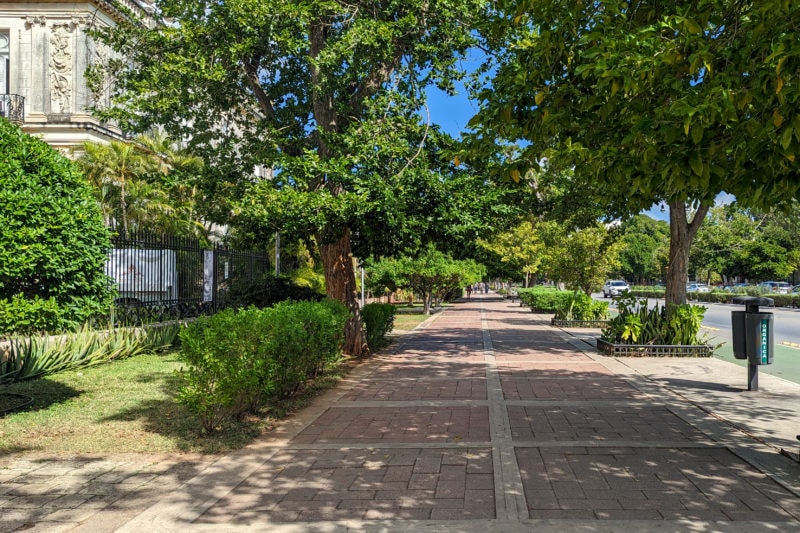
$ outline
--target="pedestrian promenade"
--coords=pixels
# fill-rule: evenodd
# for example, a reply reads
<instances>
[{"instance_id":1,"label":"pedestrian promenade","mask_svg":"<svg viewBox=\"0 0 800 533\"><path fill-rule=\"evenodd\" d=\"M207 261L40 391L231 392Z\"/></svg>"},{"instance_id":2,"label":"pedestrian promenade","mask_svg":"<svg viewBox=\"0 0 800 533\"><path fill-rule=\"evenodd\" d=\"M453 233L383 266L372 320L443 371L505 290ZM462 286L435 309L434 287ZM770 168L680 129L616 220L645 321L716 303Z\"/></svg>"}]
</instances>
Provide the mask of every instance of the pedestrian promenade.
<instances>
[{"instance_id":1,"label":"pedestrian promenade","mask_svg":"<svg viewBox=\"0 0 800 533\"><path fill-rule=\"evenodd\" d=\"M308 408L246 448L212 461L199 456L183 462L162 458L138 469L134 459L117 468L112 458L90 484L107 498L88 498L84 488L66 481L79 479L80 460L20 460L0 472L0 530L165 532L202 531L338 532L351 531L696 531L800 531L800 464L796 460L800 427L800 385L762 374L760 392L748 394L741 367L712 359L617 359L602 357L585 340L586 332L554 330L545 318L493 294L475 294L425 321L420 328L399 338L389 349L358 366L339 386L322 395ZM60 505L71 494L74 507Z\"/></svg>"}]
</instances>

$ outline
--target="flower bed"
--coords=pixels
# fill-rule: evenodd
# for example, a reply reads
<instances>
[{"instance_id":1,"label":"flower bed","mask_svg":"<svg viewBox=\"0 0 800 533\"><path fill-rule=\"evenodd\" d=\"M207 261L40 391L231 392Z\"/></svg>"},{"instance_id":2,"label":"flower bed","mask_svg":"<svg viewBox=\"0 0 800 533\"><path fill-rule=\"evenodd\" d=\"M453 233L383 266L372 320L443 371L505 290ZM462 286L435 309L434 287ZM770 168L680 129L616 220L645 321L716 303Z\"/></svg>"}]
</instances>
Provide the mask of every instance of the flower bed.
<instances>
[{"instance_id":1,"label":"flower bed","mask_svg":"<svg viewBox=\"0 0 800 533\"><path fill-rule=\"evenodd\" d=\"M708 345L647 345L625 344L615 344L601 339L597 339L597 348L603 355L619 357L711 357L713 354L713 348Z\"/></svg>"}]
</instances>

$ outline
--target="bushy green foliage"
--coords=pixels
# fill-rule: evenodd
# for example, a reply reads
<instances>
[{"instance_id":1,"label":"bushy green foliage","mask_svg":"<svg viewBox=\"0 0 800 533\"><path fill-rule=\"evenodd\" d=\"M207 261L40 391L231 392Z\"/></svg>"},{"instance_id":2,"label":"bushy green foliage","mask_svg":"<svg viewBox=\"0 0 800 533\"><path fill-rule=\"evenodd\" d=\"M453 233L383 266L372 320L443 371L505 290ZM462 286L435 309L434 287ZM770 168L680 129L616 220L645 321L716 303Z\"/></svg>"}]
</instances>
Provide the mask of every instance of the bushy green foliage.
<instances>
[{"instance_id":1,"label":"bushy green foliage","mask_svg":"<svg viewBox=\"0 0 800 533\"><path fill-rule=\"evenodd\" d=\"M580 291L562 291L553 287L519 288L518 293L521 303L530 307L533 312L549 314L553 313L556 320L605 320L608 315L608 302L594 301L591 297Z\"/></svg>"},{"instance_id":2,"label":"bushy green foliage","mask_svg":"<svg viewBox=\"0 0 800 533\"><path fill-rule=\"evenodd\" d=\"M457 260L429 245L417 258L405 257L398 259L385 259L378 262L368 262L369 284L374 293L381 295L386 290L393 291L401 288L413 290L417 295L422 296L425 312L429 312L431 307L438 302L445 301L461 294L462 288L480 281L485 276L486 268L472 260Z\"/></svg>"},{"instance_id":3,"label":"bushy green foliage","mask_svg":"<svg viewBox=\"0 0 800 533\"><path fill-rule=\"evenodd\" d=\"M665 296L666 290L664 287L652 286L631 286L630 291L629 289L628 294L639 298L659 298L663 299Z\"/></svg>"},{"instance_id":4,"label":"bushy green foliage","mask_svg":"<svg viewBox=\"0 0 800 533\"><path fill-rule=\"evenodd\" d=\"M555 319L562 320L574 320L578 321L591 320L604 320L608 318L608 302L594 300L588 295L580 291L576 291L571 293L564 303L563 307L559 307L555 312Z\"/></svg>"},{"instance_id":5,"label":"bushy green foliage","mask_svg":"<svg viewBox=\"0 0 800 533\"><path fill-rule=\"evenodd\" d=\"M36 295L31 298L27 298L22 294L17 294L8 299L0 300L0 332L13 332L27 335L54 329L54 324L64 324L65 309L58 304L54 297L43 299Z\"/></svg>"},{"instance_id":6,"label":"bushy green foliage","mask_svg":"<svg viewBox=\"0 0 800 533\"><path fill-rule=\"evenodd\" d=\"M2 333L70 330L109 306L111 296L104 266L110 241L99 210L86 179L70 161L39 139L32 137L0 118L0 247L3 259L0 263L0 300L3 304ZM22 317L18 320L11 318L16 312Z\"/></svg>"},{"instance_id":7,"label":"bushy green foliage","mask_svg":"<svg viewBox=\"0 0 800 533\"><path fill-rule=\"evenodd\" d=\"M260 404L264 395L269 393L270 381L267 352L269 347L263 326L263 312L254 307L239 311L226 310L209 317L200 317L180 333L181 344L180 359L189 365L187 371L181 373L183 380L178 396L179 401L198 414L204 428L208 431L218 427L227 419L240 417Z\"/></svg>"},{"instance_id":8,"label":"bushy green foliage","mask_svg":"<svg viewBox=\"0 0 800 533\"><path fill-rule=\"evenodd\" d=\"M229 421L236 420L264 405L269 400L287 396L338 357L348 312L342 303L326 300L321 302L282 302L271 308L261 309L254 307L238 310L227 310L210 317L201 317L181 333L180 359L190 366L182 373L183 382L178 395L179 401L198 414L204 429L209 432L219 429Z\"/></svg>"},{"instance_id":9,"label":"bushy green foliage","mask_svg":"<svg viewBox=\"0 0 800 533\"><path fill-rule=\"evenodd\" d=\"M557 310L566 308L571 292L563 291L553 287L531 287L518 289L518 295L522 304L526 305L531 308L531 312L546 313L556 313Z\"/></svg>"},{"instance_id":10,"label":"bushy green foliage","mask_svg":"<svg viewBox=\"0 0 800 533\"><path fill-rule=\"evenodd\" d=\"M269 307L279 302L287 300L293 300L297 301L304 300L318 301L323 299L323 295L309 287L299 286L291 280L283 277L276 277L269 274L253 281L234 284L229 292L228 301L229 306L236 308L243 308L251 305L261 308Z\"/></svg>"},{"instance_id":11,"label":"bushy green foliage","mask_svg":"<svg viewBox=\"0 0 800 533\"><path fill-rule=\"evenodd\" d=\"M367 342L370 350L374 351L386 345L387 341L387 334L393 330L396 307L391 304L371 303L365 305L361 311L366 331Z\"/></svg>"},{"instance_id":12,"label":"bushy green foliage","mask_svg":"<svg viewBox=\"0 0 800 533\"><path fill-rule=\"evenodd\" d=\"M348 312L344 305L335 300L326 300L319 302L281 302L266 312L267 321L266 325L268 340L271 345L274 368L273 375L273 397L283 398L295 392L299 386L307 380L316 376L328 364L336 361L339 356Z\"/></svg>"},{"instance_id":13,"label":"bushy green foliage","mask_svg":"<svg viewBox=\"0 0 800 533\"><path fill-rule=\"evenodd\" d=\"M668 312L667 307L656 305L648 308L647 300L639 300L630 294L619 298L617 303L619 314L610 320L609 326L602 333L602 339L613 343L669 345L695 345L704 344L698 335L706 307L685 304L675 306Z\"/></svg>"}]
</instances>

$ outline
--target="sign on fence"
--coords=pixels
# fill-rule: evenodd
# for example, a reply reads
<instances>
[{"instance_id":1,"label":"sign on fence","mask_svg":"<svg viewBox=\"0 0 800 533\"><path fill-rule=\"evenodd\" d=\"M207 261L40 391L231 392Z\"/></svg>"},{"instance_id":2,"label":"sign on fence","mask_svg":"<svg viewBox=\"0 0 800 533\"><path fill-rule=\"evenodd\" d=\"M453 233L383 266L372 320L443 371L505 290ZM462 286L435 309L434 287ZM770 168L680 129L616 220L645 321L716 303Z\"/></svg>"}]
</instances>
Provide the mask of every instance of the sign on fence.
<instances>
[{"instance_id":1,"label":"sign on fence","mask_svg":"<svg viewBox=\"0 0 800 533\"><path fill-rule=\"evenodd\" d=\"M137 249L124 248L110 250L105 271L115 282L120 297L134 297L143 301L168 300L177 298L177 290L178 278L175 250Z\"/></svg>"}]
</instances>

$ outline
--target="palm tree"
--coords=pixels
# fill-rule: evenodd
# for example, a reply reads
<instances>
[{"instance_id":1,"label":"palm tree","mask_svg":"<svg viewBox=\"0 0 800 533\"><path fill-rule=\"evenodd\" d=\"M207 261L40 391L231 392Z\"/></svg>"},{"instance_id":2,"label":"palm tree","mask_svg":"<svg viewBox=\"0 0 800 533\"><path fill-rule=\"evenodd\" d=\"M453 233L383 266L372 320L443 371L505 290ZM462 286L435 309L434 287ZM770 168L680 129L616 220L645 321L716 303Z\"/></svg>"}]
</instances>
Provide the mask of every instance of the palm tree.
<instances>
[{"instance_id":1,"label":"palm tree","mask_svg":"<svg viewBox=\"0 0 800 533\"><path fill-rule=\"evenodd\" d=\"M107 145L84 143L84 153L77 161L92 184L108 226L114 228L121 227L121 235L126 238L131 229L182 236L192 236L208 242L209 232L199 213L199 204L202 197L194 179L201 169L202 160L179 149L163 135L139 136L134 142L115 141Z\"/></svg>"},{"instance_id":2,"label":"palm tree","mask_svg":"<svg viewBox=\"0 0 800 533\"><path fill-rule=\"evenodd\" d=\"M89 142L83 143L84 155L77 160L94 187L96 195L111 228L121 223L121 235L125 238L129 233L128 198L128 188L145 169L147 163L141 152L131 143L119 141L112 141L109 145L103 145Z\"/></svg>"}]
</instances>

